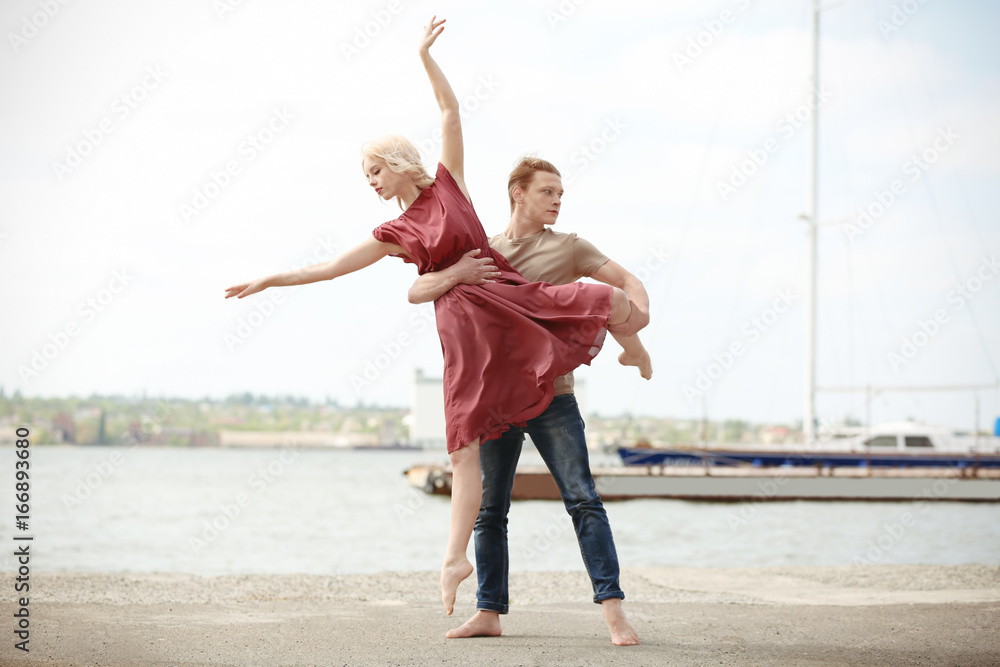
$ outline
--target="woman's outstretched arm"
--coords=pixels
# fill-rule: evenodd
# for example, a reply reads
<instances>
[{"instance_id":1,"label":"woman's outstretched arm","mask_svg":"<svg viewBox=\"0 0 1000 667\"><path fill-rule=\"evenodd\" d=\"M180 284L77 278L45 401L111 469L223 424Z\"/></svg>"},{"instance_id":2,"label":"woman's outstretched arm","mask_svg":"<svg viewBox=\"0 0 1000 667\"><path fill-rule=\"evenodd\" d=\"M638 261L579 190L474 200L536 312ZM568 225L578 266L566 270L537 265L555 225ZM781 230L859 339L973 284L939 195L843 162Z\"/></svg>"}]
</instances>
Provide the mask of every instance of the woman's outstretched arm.
<instances>
[{"instance_id":1,"label":"woman's outstretched arm","mask_svg":"<svg viewBox=\"0 0 1000 667\"><path fill-rule=\"evenodd\" d=\"M250 282L242 283L226 288L226 298L235 297L242 298L261 291L269 287L289 286L307 284L324 280L330 280L367 267L390 253L405 254L402 248L396 245L379 241L372 236L363 242L332 260L327 262L273 275Z\"/></svg>"},{"instance_id":2,"label":"woman's outstretched arm","mask_svg":"<svg viewBox=\"0 0 1000 667\"><path fill-rule=\"evenodd\" d=\"M466 197L471 201L464 182L464 148L461 123L459 102L442 70L430 54L430 48L444 29L445 18L436 22L436 15L424 29L424 35L419 48L419 53L430 81L442 115L442 149L441 162L456 181Z\"/></svg>"}]
</instances>

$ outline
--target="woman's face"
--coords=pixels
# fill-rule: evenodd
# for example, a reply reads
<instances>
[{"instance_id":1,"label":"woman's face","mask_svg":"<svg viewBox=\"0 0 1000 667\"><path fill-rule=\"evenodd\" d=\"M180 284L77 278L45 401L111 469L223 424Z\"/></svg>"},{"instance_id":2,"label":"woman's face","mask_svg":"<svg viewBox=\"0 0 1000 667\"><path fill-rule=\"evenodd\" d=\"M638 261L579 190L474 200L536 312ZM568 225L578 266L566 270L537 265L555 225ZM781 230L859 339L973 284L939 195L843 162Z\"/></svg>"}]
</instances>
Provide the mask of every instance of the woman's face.
<instances>
[{"instance_id":1,"label":"woman's face","mask_svg":"<svg viewBox=\"0 0 1000 667\"><path fill-rule=\"evenodd\" d=\"M363 169L369 184L383 200L389 200L399 195L410 183L410 178L406 175L393 172L383 160L366 156L363 161Z\"/></svg>"}]
</instances>

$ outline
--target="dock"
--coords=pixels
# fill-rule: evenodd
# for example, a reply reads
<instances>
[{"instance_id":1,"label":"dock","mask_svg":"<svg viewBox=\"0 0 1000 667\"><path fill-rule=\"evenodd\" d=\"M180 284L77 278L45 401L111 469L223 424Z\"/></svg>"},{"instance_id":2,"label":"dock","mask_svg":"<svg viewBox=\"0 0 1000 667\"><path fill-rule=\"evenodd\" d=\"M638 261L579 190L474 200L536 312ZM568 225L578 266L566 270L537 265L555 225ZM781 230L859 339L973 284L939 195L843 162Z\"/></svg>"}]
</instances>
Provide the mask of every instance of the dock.
<instances>
[{"instance_id":1,"label":"dock","mask_svg":"<svg viewBox=\"0 0 1000 667\"><path fill-rule=\"evenodd\" d=\"M649 466L645 467L599 467L592 470L598 491L604 500L613 501L647 498L660 498L730 502L751 501L814 500L891 501L918 500L937 501L1000 502L1000 469L819 467L690 466ZM560 500L558 489L547 468L540 466L523 466L516 470L511 500ZM450 495L451 471L449 466L440 464L420 464L407 469L404 473L412 485L428 493Z\"/></svg>"}]
</instances>

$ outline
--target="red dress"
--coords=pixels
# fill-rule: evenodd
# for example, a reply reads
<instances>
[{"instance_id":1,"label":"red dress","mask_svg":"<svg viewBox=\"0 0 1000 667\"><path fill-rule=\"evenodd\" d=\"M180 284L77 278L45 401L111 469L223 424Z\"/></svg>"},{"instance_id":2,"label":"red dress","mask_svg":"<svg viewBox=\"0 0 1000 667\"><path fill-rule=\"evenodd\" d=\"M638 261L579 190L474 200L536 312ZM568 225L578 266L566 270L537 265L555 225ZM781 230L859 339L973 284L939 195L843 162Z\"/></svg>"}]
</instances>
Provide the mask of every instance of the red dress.
<instances>
[{"instance_id":1,"label":"red dress","mask_svg":"<svg viewBox=\"0 0 1000 667\"><path fill-rule=\"evenodd\" d=\"M544 412L554 396L554 379L590 362L603 344L610 312L612 288L606 285L576 283L554 286L547 283L528 283L500 253L493 252L475 211L445 167L439 163L434 184L427 186L399 218L382 224L372 232L377 240L402 246L408 255L402 259L416 264L420 274L446 269L470 250L480 248L480 257L492 257L502 275L495 283L474 286L461 283L435 300L435 315L444 357L444 403L449 453L479 438L485 441Z\"/></svg>"}]
</instances>

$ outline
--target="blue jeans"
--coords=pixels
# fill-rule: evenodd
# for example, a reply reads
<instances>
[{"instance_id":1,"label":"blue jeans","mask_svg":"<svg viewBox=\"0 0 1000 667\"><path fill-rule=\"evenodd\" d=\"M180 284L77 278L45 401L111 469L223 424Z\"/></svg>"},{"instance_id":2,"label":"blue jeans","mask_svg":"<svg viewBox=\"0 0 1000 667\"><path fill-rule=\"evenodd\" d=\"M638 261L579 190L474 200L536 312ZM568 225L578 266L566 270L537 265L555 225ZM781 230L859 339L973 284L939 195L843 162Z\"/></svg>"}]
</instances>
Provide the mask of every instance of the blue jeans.
<instances>
[{"instance_id":1,"label":"blue jeans","mask_svg":"<svg viewBox=\"0 0 1000 667\"><path fill-rule=\"evenodd\" d=\"M552 474L575 528L585 567L592 582L595 604L610 598L625 599L619 585L619 565L609 522L590 470L583 422L575 397L568 394L556 396L544 413L527 422L526 428L513 427L498 438L484 443L480 450L483 484L483 499L475 526L475 546L478 582L477 609L507 614L508 610L508 571L509 567L507 525L515 470L526 430Z\"/></svg>"}]
</instances>

